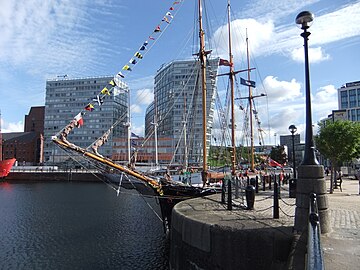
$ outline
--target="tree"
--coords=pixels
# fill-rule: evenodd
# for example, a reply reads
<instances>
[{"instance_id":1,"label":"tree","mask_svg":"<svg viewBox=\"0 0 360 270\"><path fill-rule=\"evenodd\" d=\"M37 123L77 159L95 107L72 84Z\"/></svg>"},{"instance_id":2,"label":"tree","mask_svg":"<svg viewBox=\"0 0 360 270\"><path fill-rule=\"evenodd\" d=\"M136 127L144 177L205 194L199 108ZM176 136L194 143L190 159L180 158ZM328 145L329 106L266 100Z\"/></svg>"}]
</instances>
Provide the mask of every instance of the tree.
<instances>
[{"instance_id":1,"label":"tree","mask_svg":"<svg viewBox=\"0 0 360 270\"><path fill-rule=\"evenodd\" d=\"M334 192L333 191L333 182L337 180L334 171L336 169L338 169L342 162L350 161L354 158L359 157L360 153L360 122L355 122L340 120L334 122L328 121L323 123L319 123L320 129L319 134L315 138L315 142L317 150L321 153L324 157L329 159L331 163L332 175L334 175L334 181L331 179L330 189L330 193Z\"/></svg>"},{"instance_id":2,"label":"tree","mask_svg":"<svg viewBox=\"0 0 360 270\"><path fill-rule=\"evenodd\" d=\"M287 159L287 156L285 152L284 146L279 145L275 147L272 147L270 154L270 158L282 164L286 163Z\"/></svg>"}]
</instances>

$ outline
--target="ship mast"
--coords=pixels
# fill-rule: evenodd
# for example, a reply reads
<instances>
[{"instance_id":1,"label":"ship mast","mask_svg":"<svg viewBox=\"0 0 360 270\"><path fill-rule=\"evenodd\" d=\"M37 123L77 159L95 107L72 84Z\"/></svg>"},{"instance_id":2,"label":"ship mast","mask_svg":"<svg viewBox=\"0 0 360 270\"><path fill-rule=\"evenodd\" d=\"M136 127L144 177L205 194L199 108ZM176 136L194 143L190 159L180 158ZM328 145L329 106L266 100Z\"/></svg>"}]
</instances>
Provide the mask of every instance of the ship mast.
<instances>
[{"instance_id":1,"label":"ship mast","mask_svg":"<svg viewBox=\"0 0 360 270\"><path fill-rule=\"evenodd\" d=\"M235 123L234 102L234 70L233 61L232 48L231 29L230 8L230 0L228 0L228 33L229 53L230 71L229 75L230 75L231 96L231 132L232 138L231 136L232 146L232 166L231 170L233 177L236 173L236 155L235 134Z\"/></svg>"},{"instance_id":2,"label":"ship mast","mask_svg":"<svg viewBox=\"0 0 360 270\"><path fill-rule=\"evenodd\" d=\"M250 168L251 171L254 171L254 149L253 122L253 106L252 102L253 102L252 90L252 86L249 85L248 88L249 109L250 127L250 138L251 144L250 151L251 151L250 155L251 159ZM246 32L246 36L247 56L247 64L248 70L247 68L248 73L247 76L248 82L250 82L250 70L251 72L250 65L249 50L248 41L247 30Z\"/></svg>"},{"instance_id":3,"label":"ship mast","mask_svg":"<svg viewBox=\"0 0 360 270\"><path fill-rule=\"evenodd\" d=\"M203 183L206 183L207 169L207 122L206 113L207 109L206 102L207 98L206 81L206 60L205 41L203 28L202 15L202 0L198 0L199 14L199 29L200 45L200 49L199 54L201 65L201 71L202 93L202 100L203 122L202 120L203 128L203 168L202 177Z\"/></svg>"}]
</instances>

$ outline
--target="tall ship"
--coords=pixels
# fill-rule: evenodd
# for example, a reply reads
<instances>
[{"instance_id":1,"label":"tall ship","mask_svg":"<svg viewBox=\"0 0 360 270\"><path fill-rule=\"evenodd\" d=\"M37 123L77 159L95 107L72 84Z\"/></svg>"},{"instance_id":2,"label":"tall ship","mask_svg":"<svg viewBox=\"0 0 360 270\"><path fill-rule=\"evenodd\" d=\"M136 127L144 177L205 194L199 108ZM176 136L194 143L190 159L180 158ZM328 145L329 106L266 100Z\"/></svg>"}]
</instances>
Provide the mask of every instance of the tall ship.
<instances>
[{"instance_id":1,"label":"tall ship","mask_svg":"<svg viewBox=\"0 0 360 270\"><path fill-rule=\"evenodd\" d=\"M6 177L7 177L10 172L11 168L12 168L16 161L16 158L4 159L3 161L3 143L1 127L1 112L0 115L0 178L2 179Z\"/></svg>"},{"instance_id":2,"label":"tall ship","mask_svg":"<svg viewBox=\"0 0 360 270\"><path fill-rule=\"evenodd\" d=\"M128 161L125 165L99 153L100 148L107 143L116 126L123 123L124 116L119 117L106 132L86 148L72 143L69 134L84 125L83 118L105 102L109 96L113 95L117 92L121 81L134 66L138 62L144 57L146 49L151 47L154 39L161 31L169 25L174 16L176 8L183 1L175 1L170 9L166 13L161 23L157 26L149 37L139 48L130 60L107 84L95 97L89 97L91 101L62 129L52 136L52 142L61 148L70 157L78 156L93 167L114 179L118 179L119 187L117 191L119 195L123 178L135 179L146 187L147 191L137 189L141 192L151 191L153 196L159 201L164 229L169 230L171 223L171 213L173 208L178 202L192 198L214 194L217 190L206 185L212 173L209 169L208 155L211 128L207 118L210 112L214 110L209 104L210 99L208 91L207 74L214 77L218 76L215 71L211 69L211 63L215 61L209 59L210 51L205 48L205 36L203 28L202 13L204 0L197 0L199 37L199 49L194 55L194 65L198 72L194 79L197 83L193 88L201 104L190 105L192 100L184 98L183 104L177 102L175 105L186 108L193 107L202 115L194 129L201 127L196 143L193 147L187 148L191 143L185 133L183 144L184 149L183 172L189 171L187 157L191 156L199 165L197 169L202 185L193 185L176 180L166 173L157 176L138 170L135 166L137 155L136 151L131 154L131 144L130 139L131 135L130 124L128 124ZM235 71L233 65L233 57L231 51L231 37L229 33L229 60L217 59L216 70L219 65L228 66L231 70L223 75L230 77L231 87L231 134L233 155L231 163L231 174L234 178L236 174L236 154L235 142L234 85L235 75L240 72L250 71L249 67L242 71ZM158 120L156 95L153 106L153 119L155 142L157 137L157 130L160 120L164 120L166 113ZM241 84L249 87L249 95L248 99L250 103L253 98L251 90L255 87L248 74L247 80L242 79ZM178 117L183 117L184 132L191 129L191 124L183 114ZM230 1L228 1L228 25L230 34ZM198 119L198 117L190 114L191 118ZM130 120L129 111L126 118ZM161 83L161 77L157 80ZM182 83L186 84L185 78ZM193 78L189 74L189 79Z\"/></svg>"}]
</instances>

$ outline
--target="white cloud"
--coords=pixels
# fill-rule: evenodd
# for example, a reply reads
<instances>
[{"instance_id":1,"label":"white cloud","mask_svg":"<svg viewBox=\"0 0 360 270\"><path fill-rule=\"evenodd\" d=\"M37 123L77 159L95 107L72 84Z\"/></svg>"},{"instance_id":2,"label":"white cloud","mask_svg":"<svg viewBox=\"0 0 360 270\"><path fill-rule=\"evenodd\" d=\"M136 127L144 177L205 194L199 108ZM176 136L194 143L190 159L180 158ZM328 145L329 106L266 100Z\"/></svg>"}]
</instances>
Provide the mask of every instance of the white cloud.
<instances>
[{"instance_id":1,"label":"white cloud","mask_svg":"<svg viewBox=\"0 0 360 270\"><path fill-rule=\"evenodd\" d=\"M263 84L264 88L267 93L268 97L271 102L279 102L293 100L296 98L301 97L301 85L294 79L293 78L290 82L286 81L279 81L277 77L269 76L268 76L264 79Z\"/></svg>"},{"instance_id":2,"label":"white cloud","mask_svg":"<svg viewBox=\"0 0 360 270\"><path fill-rule=\"evenodd\" d=\"M264 23L259 22L254 19L238 19L231 22L231 26L234 33L232 41L232 45L235 58L239 58L239 55L245 55L246 51L246 45L245 41L246 37L246 30L251 44L251 52L256 55L262 54L263 53L264 44L271 42L274 29L274 23L270 20ZM217 44L218 54L224 57L227 57L228 51L228 32L227 25L224 25L216 30L213 36L213 41Z\"/></svg>"},{"instance_id":3,"label":"white cloud","mask_svg":"<svg viewBox=\"0 0 360 270\"><path fill-rule=\"evenodd\" d=\"M316 47L318 48L309 48L308 52L309 54L309 62L311 63L315 63L327 60L331 59L330 58L330 56L324 52L322 48L320 47ZM304 49L302 46L301 48L293 49L291 53L291 56L294 61L305 63L304 53Z\"/></svg>"},{"instance_id":4,"label":"white cloud","mask_svg":"<svg viewBox=\"0 0 360 270\"><path fill-rule=\"evenodd\" d=\"M136 98L135 103L143 104L144 105L148 105L154 100L154 96L153 91L152 89L141 89L143 90L138 90L136 93Z\"/></svg>"},{"instance_id":5,"label":"white cloud","mask_svg":"<svg viewBox=\"0 0 360 270\"><path fill-rule=\"evenodd\" d=\"M296 1L282 1L285 3L270 1L261 1L261 5L258 0L250 6L261 6L259 9L263 11L266 16L256 17L249 19L237 19L232 21L232 30L233 50L236 62L240 59L236 54L245 55L245 32L247 28L249 39L250 51L253 56L269 55L278 54L290 55L293 60L298 61L303 61L303 48L298 47L303 44L303 40L300 36L302 30L295 26L294 20L289 24L283 24L282 18L306 6L319 1L315 0L311 0L301 3L296 3ZM311 33L309 44L309 59L312 63L327 60L331 57L324 51L320 45L324 45L333 42L360 35L360 2L356 2L339 8L339 9L323 15L315 16L314 22L310 29ZM216 53L222 57L227 57L228 46L227 29L227 24L218 28L213 37L214 42L220 48ZM284 13L278 12L269 12L276 2L276 10L284 10ZM259 14L252 10L251 14ZM313 44L317 46L312 48Z\"/></svg>"},{"instance_id":6,"label":"white cloud","mask_svg":"<svg viewBox=\"0 0 360 270\"><path fill-rule=\"evenodd\" d=\"M24 130L24 123L21 121L20 121L16 123L6 123L5 121L1 120L1 125L2 127L1 132L4 133L19 132L23 132Z\"/></svg>"},{"instance_id":7,"label":"white cloud","mask_svg":"<svg viewBox=\"0 0 360 270\"><path fill-rule=\"evenodd\" d=\"M338 104L337 89L332 85L328 85L322 87L317 90L312 100L314 116L317 116L316 119L319 119L331 114L332 110L334 110L338 109Z\"/></svg>"},{"instance_id":8,"label":"white cloud","mask_svg":"<svg viewBox=\"0 0 360 270\"><path fill-rule=\"evenodd\" d=\"M138 126L133 125L131 128L131 131L136 134L140 136L144 136L144 131L145 129L144 125Z\"/></svg>"},{"instance_id":9,"label":"white cloud","mask_svg":"<svg viewBox=\"0 0 360 270\"><path fill-rule=\"evenodd\" d=\"M143 112L142 108L138 105L137 104L133 104L130 106L130 110L132 114L138 113L137 114L143 113Z\"/></svg>"}]
</instances>

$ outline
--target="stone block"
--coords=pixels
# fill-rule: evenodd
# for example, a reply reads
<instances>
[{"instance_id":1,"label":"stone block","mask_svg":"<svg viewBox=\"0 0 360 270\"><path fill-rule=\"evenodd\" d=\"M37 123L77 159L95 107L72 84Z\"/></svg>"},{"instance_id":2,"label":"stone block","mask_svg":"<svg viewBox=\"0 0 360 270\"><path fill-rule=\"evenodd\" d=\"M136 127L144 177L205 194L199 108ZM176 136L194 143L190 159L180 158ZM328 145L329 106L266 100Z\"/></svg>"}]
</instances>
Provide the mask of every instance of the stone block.
<instances>
[{"instance_id":1,"label":"stone block","mask_svg":"<svg viewBox=\"0 0 360 270\"><path fill-rule=\"evenodd\" d=\"M298 178L305 178L303 179L310 178L310 179L323 178L324 176L324 167L321 165L300 165L298 168Z\"/></svg>"}]
</instances>

